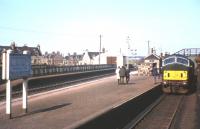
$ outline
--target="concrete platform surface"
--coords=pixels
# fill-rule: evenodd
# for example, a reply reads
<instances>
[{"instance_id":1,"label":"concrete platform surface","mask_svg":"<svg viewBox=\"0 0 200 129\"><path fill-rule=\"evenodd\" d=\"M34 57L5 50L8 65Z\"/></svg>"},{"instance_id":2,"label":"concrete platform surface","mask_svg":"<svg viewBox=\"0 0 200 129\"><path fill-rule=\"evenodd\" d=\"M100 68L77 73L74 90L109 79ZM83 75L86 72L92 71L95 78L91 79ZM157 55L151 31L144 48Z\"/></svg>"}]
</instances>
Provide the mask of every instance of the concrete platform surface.
<instances>
[{"instance_id":1,"label":"concrete platform surface","mask_svg":"<svg viewBox=\"0 0 200 129\"><path fill-rule=\"evenodd\" d=\"M125 85L117 85L117 81L115 76L108 77L101 79L89 82L76 85L69 88L65 88L31 96L29 96L28 104L29 106L27 114L23 113L22 108L22 103L20 99L14 100L12 107L12 119L8 119L5 114L5 102L0 103L0 129L72 129L85 122L106 111L124 102L145 92L155 87L152 77L141 77L132 75L129 84Z\"/></svg>"}]
</instances>

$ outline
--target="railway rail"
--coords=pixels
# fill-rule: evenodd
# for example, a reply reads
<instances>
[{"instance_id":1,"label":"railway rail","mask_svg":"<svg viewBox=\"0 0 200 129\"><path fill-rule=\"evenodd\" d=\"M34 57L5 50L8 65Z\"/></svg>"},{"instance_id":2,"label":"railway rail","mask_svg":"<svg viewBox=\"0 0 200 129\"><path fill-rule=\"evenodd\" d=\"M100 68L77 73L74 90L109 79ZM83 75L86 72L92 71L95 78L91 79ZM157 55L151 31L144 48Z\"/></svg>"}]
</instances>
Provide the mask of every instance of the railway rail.
<instances>
[{"instance_id":1,"label":"railway rail","mask_svg":"<svg viewBox=\"0 0 200 129\"><path fill-rule=\"evenodd\" d=\"M125 129L165 129L170 129L174 126L176 118L176 117L180 112L182 106L185 99L185 96L183 95L178 96L176 95L162 95L162 96L139 115L124 128Z\"/></svg>"},{"instance_id":2,"label":"railway rail","mask_svg":"<svg viewBox=\"0 0 200 129\"><path fill-rule=\"evenodd\" d=\"M113 75L114 73L114 69L105 69L107 70L103 70L91 71L87 72L75 73L59 75L51 75L44 77L35 77L29 80L29 91L28 89L29 94L34 94L42 92L59 88L70 86L77 83L84 82L95 79L100 78L107 76ZM22 95L22 85L21 83L17 83L13 88L12 96L16 98ZM0 91L0 101L1 101L5 100L6 92L5 94L5 89L2 91Z\"/></svg>"},{"instance_id":3,"label":"railway rail","mask_svg":"<svg viewBox=\"0 0 200 129\"><path fill-rule=\"evenodd\" d=\"M160 97L162 93L161 90L161 86L158 84L157 86L150 90L136 97L132 98L131 98L123 103L114 107L100 115L90 120L89 120L85 123L75 128L77 129L122 129L128 125L130 125L130 123L129 122L135 118L150 105Z\"/></svg>"},{"instance_id":4,"label":"railway rail","mask_svg":"<svg viewBox=\"0 0 200 129\"><path fill-rule=\"evenodd\" d=\"M177 127L179 127L180 116L181 116L186 105L191 106L185 103L185 101L187 101L189 96L192 100L191 95L163 94L161 94L160 90L161 92L160 86L159 86L149 91L138 97L128 101L124 103L116 108L114 108L95 118L76 128L77 129L111 129L177 129ZM187 111L189 110L185 109L188 110L185 112L194 112L191 110ZM194 96L193 93L192 96ZM191 121L186 122L187 123Z\"/></svg>"}]
</instances>

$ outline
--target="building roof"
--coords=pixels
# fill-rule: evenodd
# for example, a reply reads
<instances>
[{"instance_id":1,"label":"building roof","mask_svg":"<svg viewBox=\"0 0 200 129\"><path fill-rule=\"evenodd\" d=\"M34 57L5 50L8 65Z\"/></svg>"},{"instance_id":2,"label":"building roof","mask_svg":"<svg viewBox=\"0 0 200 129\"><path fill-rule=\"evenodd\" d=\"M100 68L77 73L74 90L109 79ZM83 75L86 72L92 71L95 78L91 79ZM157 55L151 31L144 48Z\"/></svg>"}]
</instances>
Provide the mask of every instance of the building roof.
<instances>
[{"instance_id":1,"label":"building roof","mask_svg":"<svg viewBox=\"0 0 200 129\"><path fill-rule=\"evenodd\" d=\"M24 52L22 51L27 50L31 53L32 56L41 56L42 54L39 46L37 47L32 47L25 46L21 47L16 47L16 50L20 52ZM0 52L1 54L3 50L6 49L6 50L11 49L11 46L0 46Z\"/></svg>"},{"instance_id":2,"label":"building roof","mask_svg":"<svg viewBox=\"0 0 200 129\"><path fill-rule=\"evenodd\" d=\"M160 58L160 57L154 54L152 54L143 59L146 60L159 60Z\"/></svg>"},{"instance_id":3,"label":"building roof","mask_svg":"<svg viewBox=\"0 0 200 129\"><path fill-rule=\"evenodd\" d=\"M83 56L83 54L81 55L71 55L65 56L65 59L68 60L73 59L82 60Z\"/></svg>"},{"instance_id":4,"label":"building roof","mask_svg":"<svg viewBox=\"0 0 200 129\"><path fill-rule=\"evenodd\" d=\"M88 54L91 60L92 59L94 59L92 58L96 56L99 55L99 52L88 52Z\"/></svg>"}]
</instances>

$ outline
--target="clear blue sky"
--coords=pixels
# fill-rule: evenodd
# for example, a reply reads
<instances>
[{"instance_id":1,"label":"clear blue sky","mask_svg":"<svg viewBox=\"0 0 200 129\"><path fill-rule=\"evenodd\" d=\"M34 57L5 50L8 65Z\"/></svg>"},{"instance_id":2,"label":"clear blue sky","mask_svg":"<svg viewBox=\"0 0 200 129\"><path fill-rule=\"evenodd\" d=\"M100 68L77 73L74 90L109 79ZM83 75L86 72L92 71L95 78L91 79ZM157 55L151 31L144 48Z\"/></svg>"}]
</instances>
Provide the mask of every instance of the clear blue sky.
<instances>
[{"instance_id":1,"label":"clear blue sky","mask_svg":"<svg viewBox=\"0 0 200 129\"><path fill-rule=\"evenodd\" d=\"M14 40L19 47L25 44L29 46L35 46L40 43L43 52L60 51L65 54L69 52L76 52L81 53L83 50L88 49L92 51L98 51L99 47L99 35L102 34L102 46L111 51L119 51L120 47L124 52L127 47L126 40L128 35L130 38L130 44L132 49L137 49L137 55L147 55L147 40L150 40L150 46L155 47L158 53L166 51L172 53L184 48L199 48L200 40L200 0L0 0L0 45L9 45Z\"/></svg>"}]
</instances>

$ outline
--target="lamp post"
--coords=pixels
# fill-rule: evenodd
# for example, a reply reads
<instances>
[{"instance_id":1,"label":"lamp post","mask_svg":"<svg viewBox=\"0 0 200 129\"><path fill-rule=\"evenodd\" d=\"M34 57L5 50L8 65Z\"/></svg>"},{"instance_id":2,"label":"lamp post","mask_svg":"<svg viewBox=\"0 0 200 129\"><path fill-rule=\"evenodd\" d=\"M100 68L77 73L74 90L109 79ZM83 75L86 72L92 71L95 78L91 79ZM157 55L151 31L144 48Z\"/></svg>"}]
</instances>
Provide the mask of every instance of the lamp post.
<instances>
[{"instance_id":1,"label":"lamp post","mask_svg":"<svg viewBox=\"0 0 200 129\"><path fill-rule=\"evenodd\" d=\"M100 33L100 42L99 55L99 66L100 64L100 60L101 48L101 39L102 35Z\"/></svg>"}]
</instances>

